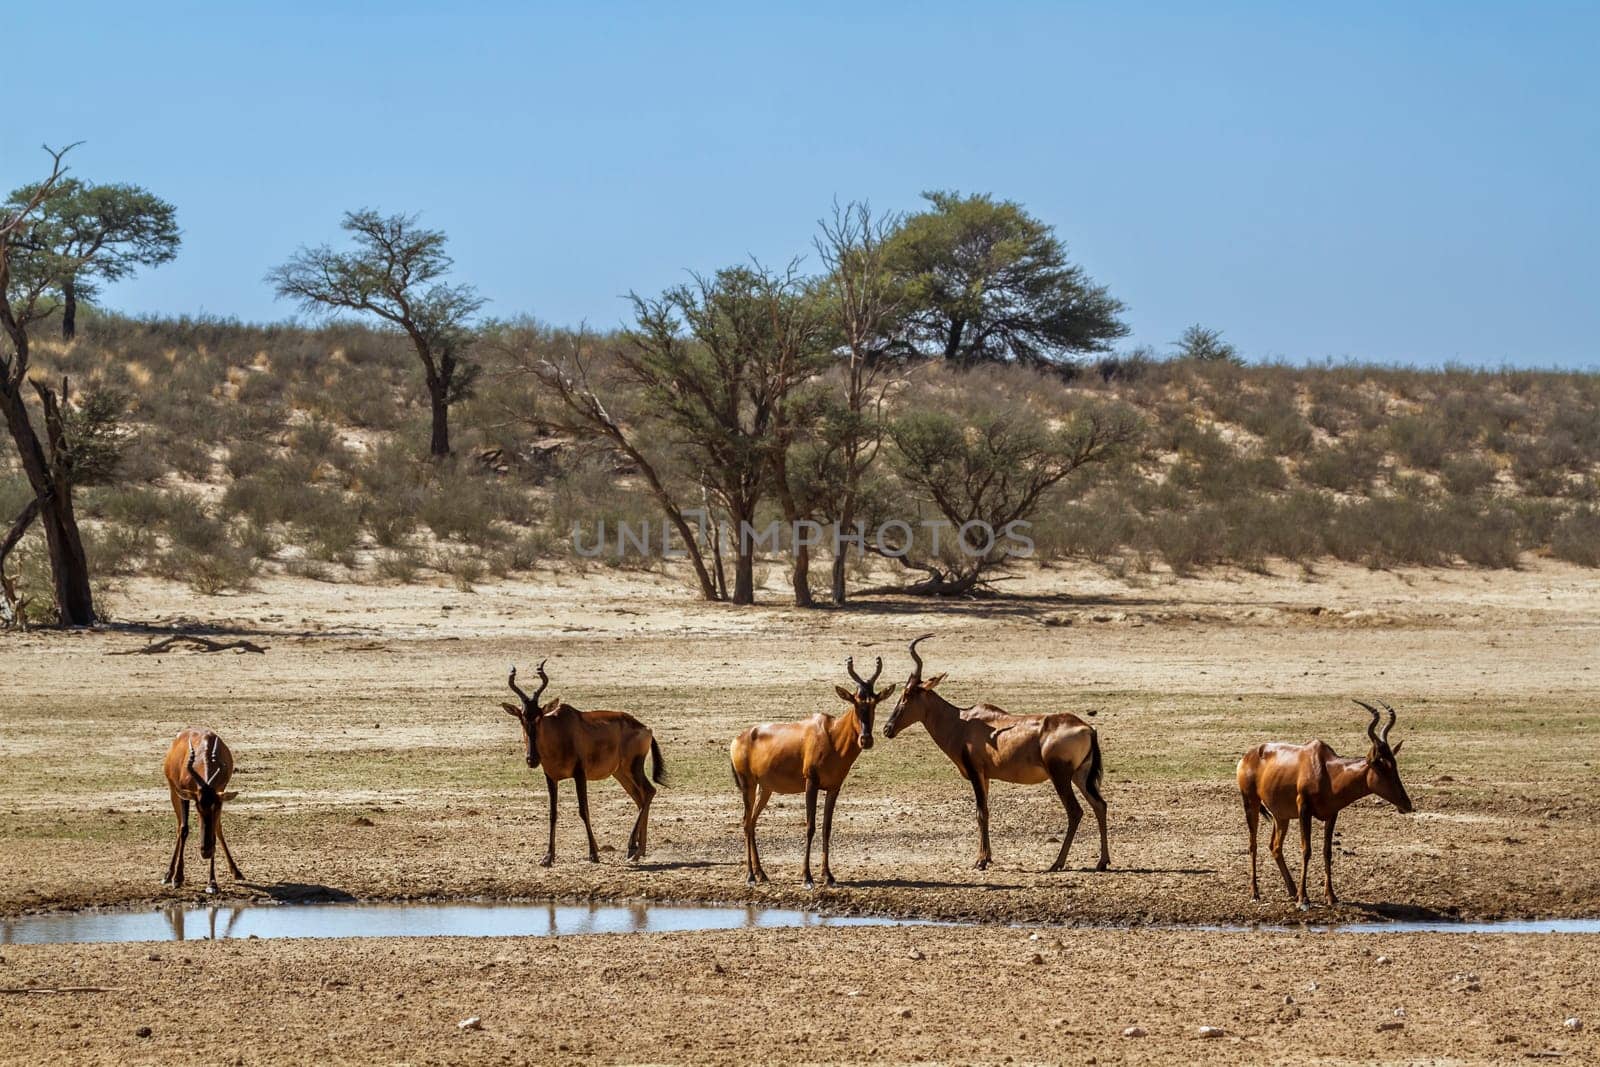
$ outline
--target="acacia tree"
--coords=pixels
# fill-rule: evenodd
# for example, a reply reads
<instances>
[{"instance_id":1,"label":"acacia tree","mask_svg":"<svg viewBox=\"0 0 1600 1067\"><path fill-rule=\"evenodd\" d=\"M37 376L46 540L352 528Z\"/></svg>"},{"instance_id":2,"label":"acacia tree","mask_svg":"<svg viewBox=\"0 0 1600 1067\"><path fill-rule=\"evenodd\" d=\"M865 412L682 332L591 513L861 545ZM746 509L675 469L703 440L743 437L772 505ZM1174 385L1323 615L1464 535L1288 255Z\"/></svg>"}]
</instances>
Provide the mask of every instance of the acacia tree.
<instances>
[{"instance_id":1,"label":"acacia tree","mask_svg":"<svg viewBox=\"0 0 1600 1067\"><path fill-rule=\"evenodd\" d=\"M813 437L803 444L789 468L800 473L818 512L838 531L831 571L831 600L836 604L846 603L847 538L853 535L863 514L863 480L876 461L883 438L885 394L892 364L889 355L903 341L905 290L890 269L887 259L887 243L899 224L899 219L874 215L868 204L853 202L842 208L835 202L832 218L820 221L814 244L829 273L822 296L843 354L841 389L828 395Z\"/></svg>"},{"instance_id":2,"label":"acacia tree","mask_svg":"<svg viewBox=\"0 0 1600 1067\"><path fill-rule=\"evenodd\" d=\"M1074 353L1103 350L1129 331L1118 317L1125 307L1066 257L1066 249L1050 228L1012 201L997 201L986 195L962 196L954 192L927 192L930 209L906 218L888 243L889 265L903 277L910 309L911 341L920 352L963 366L1008 359L1035 365L1061 360Z\"/></svg>"},{"instance_id":3,"label":"acacia tree","mask_svg":"<svg viewBox=\"0 0 1600 1067\"><path fill-rule=\"evenodd\" d=\"M62 336L70 341L75 335L78 300L95 298L99 284L129 278L138 268L161 265L175 258L181 241L173 205L139 186L128 184L92 184L64 177L49 190L28 230L29 241L35 245L34 254L56 257L61 267L57 281L62 301ZM37 187L26 186L12 194L12 204L25 203L33 197Z\"/></svg>"},{"instance_id":4,"label":"acacia tree","mask_svg":"<svg viewBox=\"0 0 1600 1067\"><path fill-rule=\"evenodd\" d=\"M1048 423L1030 413L1009 408L985 411L964 420L942 411L912 410L891 423L890 432L895 446L892 461L897 476L919 496L932 503L947 528L937 553L918 550L898 559L925 574L925 579L896 591L941 596L968 594L989 582L992 571L1005 566L1019 542L1006 535L1013 523L1028 522L1046 493L1082 468L1110 460L1141 433L1139 419L1125 405L1093 403Z\"/></svg>"},{"instance_id":5,"label":"acacia tree","mask_svg":"<svg viewBox=\"0 0 1600 1067\"><path fill-rule=\"evenodd\" d=\"M31 327L53 314L63 279L77 274L85 267L83 260L57 254L31 232L40 219L40 209L64 176L63 156L74 146L59 150L46 149L52 158L50 175L0 210L0 321L11 351L0 351L0 409L35 498L9 527L4 541L14 545L35 518L43 527L51 566L53 593L59 622L65 626L90 626L96 621L88 564L74 510L71 491L74 462L63 406L68 402L68 384L64 379L59 393L46 382L29 378ZM24 384L34 392L41 410L45 435L42 442L27 405Z\"/></svg>"},{"instance_id":6,"label":"acacia tree","mask_svg":"<svg viewBox=\"0 0 1600 1067\"><path fill-rule=\"evenodd\" d=\"M382 215L370 209L346 213L340 227L354 238L354 250L340 253L326 245L300 248L289 261L270 272L267 278L280 298L294 299L307 312L337 315L343 311L371 315L406 333L421 364L431 407L430 455L441 457L450 454L448 415L450 405L466 396L481 369L466 357L471 338L470 319L485 303L471 286L447 284L442 280L454 263L445 251L446 234L419 227L417 215Z\"/></svg>"},{"instance_id":7,"label":"acacia tree","mask_svg":"<svg viewBox=\"0 0 1600 1067\"><path fill-rule=\"evenodd\" d=\"M754 559L763 535L756 529L757 509L776 491L786 517L802 515L799 501L789 498L784 466L789 447L814 410L809 381L828 358L821 307L794 269L777 273L758 266L728 268L648 299L631 293L635 323L601 359L577 346L559 359L532 363L561 407L563 427L605 444L634 464L684 541L705 599L754 603ZM706 502L727 521L712 521L703 545L689 523L691 510L669 487L663 473L670 461L690 471ZM673 447L670 455L652 455L641 431L647 422L660 428ZM810 603L804 552L798 552L794 586L798 604ZM734 559L731 593L722 568L723 529Z\"/></svg>"}]
</instances>

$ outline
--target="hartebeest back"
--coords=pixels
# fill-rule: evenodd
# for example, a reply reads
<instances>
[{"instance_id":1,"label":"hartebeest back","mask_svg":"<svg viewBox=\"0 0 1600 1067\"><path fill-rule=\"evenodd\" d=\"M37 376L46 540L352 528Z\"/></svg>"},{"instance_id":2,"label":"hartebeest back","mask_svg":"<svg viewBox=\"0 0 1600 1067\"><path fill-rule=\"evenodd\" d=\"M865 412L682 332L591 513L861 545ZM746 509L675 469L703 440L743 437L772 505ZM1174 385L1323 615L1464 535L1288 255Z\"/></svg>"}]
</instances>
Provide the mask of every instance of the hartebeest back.
<instances>
[{"instance_id":1,"label":"hartebeest back","mask_svg":"<svg viewBox=\"0 0 1600 1067\"><path fill-rule=\"evenodd\" d=\"M231 751L213 730L191 727L180 731L169 747L164 762L164 771L177 820L177 838L163 883L180 887L184 881L184 851L189 831L189 804L194 801L202 822L201 857L210 862L207 893L217 892L215 873L215 846L220 842L233 879L241 879L242 875L229 850L221 825L222 804L237 794L227 789L234 767Z\"/></svg>"},{"instance_id":2,"label":"hartebeest back","mask_svg":"<svg viewBox=\"0 0 1600 1067\"><path fill-rule=\"evenodd\" d=\"M1376 794L1406 814L1414 809L1399 775L1396 757L1404 741L1389 746L1388 738L1397 718L1395 710L1380 700L1389 717L1380 737L1376 730L1381 714L1371 704L1355 701L1372 715L1366 731L1372 744L1363 758L1340 758L1329 745L1318 739L1305 744L1265 743L1248 750L1237 764L1236 778L1243 802L1249 834L1251 898L1260 900L1257 876L1257 830L1260 811L1265 808L1273 820L1270 848L1291 897L1303 908L1308 906L1307 883L1311 853L1311 820L1315 818L1324 820L1325 893L1329 904L1337 903L1331 875L1334 826L1340 810L1369 794ZM1289 822L1301 820L1302 876L1298 891L1281 853Z\"/></svg>"},{"instance_id":3,"label":"hartebeest back","mask_svg":"<svg viewBox=\"0 0 1600 1067\"><path fill-rule=\"evenodd\" d=\"M806 889L814 888L810 862L816 822L816 801L819 791L825 795L823 821L822 870L825 886L837 885L830 866L831 824L838 793L861 750L871 747L874 715L877 704L891 695L895 687L873 689L884 665L879 657L874 674L864 681L853 669L853 658L846 660L847 672L856 684L854 692L836 684L835 693L850 709L836 718L820 713L799 722L772 723L751 727L735 738L729 749L734 781L743 799L743 826L747 852L747 884L768 880L759 858L755 832L757 820L773 793L805 793L807 829L803 878Z\"/></svg>"},{"instance_id":4,"label":"hartebeest back","mask_svg":"<svg viewBox=\"0 0 1600 1067\"><path fill-rule=\"evenodd\" d=\"M903 728L921 722L933 740L971 784L975 795L980 842L976 869L987 869L992 859L989 836L989 782L995 780L1026 784L1052 782L1066 810L1068 821L1059 854L1049 871L1063 869L1083 811L1072 791L1075 784L1092 806L1099 826L1100 857L1095 870L1105 871L1110 865L1106 821L1106 805L1098 789L1103 765L1096 731L1078 716L1068 713L1041 715L1011 715L995 705L980 703L964 709L956 707L934 691L946 675L924 680L917 644L933 635L925 634L909 643L914 668L884 729L885 738L892 738Z\"/></svg>"},{"instance_id":5,"label":"hartebeest back","mask_svg":"<svg viewBox=\"0 0 1600 1067\"><path fill-rule=\"evenodd\" d=\"M653 781L664 784L664 760L651 730L632 715L616 711L581 711L556 699L541 707L537 701L550 683L542 660L536 670L542 683L531 698L516 685L516 667L511 668L508 685L519 698L521 706L503 702L502 708L522 724L528 767L542 767L546 776L549 801L549 834L547 851L539 865L548 867L554 863L558 781L573 778L580 816L587 836L590 862L599 862L598 847L591 827L586 788L588 780L614 776L639 809L629 840L627 859L643 859L646 851L648 812L656 790L645 773L645 757L651 757Z\"/></svg>"}]
</instances>

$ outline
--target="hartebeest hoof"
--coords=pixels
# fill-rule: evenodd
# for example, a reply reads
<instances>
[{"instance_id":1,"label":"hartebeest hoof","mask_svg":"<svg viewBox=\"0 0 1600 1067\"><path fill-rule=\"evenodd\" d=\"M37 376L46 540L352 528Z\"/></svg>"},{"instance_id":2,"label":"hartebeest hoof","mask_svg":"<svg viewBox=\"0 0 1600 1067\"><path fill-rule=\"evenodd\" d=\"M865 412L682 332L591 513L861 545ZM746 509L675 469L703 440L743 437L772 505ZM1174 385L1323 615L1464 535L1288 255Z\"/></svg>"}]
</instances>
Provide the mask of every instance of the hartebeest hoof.
<instances>
[{"instance_id":1,"label":"hartebeest hoof","mask_svg":"<svg viewBox=\"0 0 1600 1067\"><path fill-rule=\"evenodd\" d=\"M991 863L991 859L986 857L978 859L975 863L973 869L981 871L987 870Z\"/></svg>"},{"instance_id":2,"label":"hartebeest hoof","mask_svg":"<svg viewBox=\"0 0 1600 1067\"><path fill-rule=\"evenodd\" d=\"M218 891L218 887L216 883L212 882L207 885L204 892L209 895L215 895Z\"/></svg>"},{"instance_id":3,"label":"hartebeest hoof","mask_svg":"<svg viewBox=\"0 0 1600 1067\"><path fill-rule=\"evenodd\" d=\"M804 879L803 886L806 890L815 890L815 884L813 880L809 875Z\"/></svg>"},{"instance_id":4,"label":"hartebeest hoof","mask_svg":"<svg viewBox=\"0 0 1600 1067\"><path fill-rule=\"evenodd\" d=\"M1097 864L1095 868L1095 872L1103 872L1108 870L1110 866L1109 859L1102 859Z\"/></svg>"},{"instance_id":5,"label":"hartebeest hoof","mask_svg":"<svg viewBox=\"0 0 1600 1067\"><path fill-rule=\"evenodd\" d=\"M825 883L824 881L825 888L836 888L838 884L837 880L830 874L825 877Z\"/></svg>"},{"instance_id":6,"label":"hartebeest hoof","mask_svg":"<svg viewBox=\"0 0 1600 1067\"><path fill-rule=\"evenodd\" d=\"M539 862L539 866L547 868L553 866L555 860L554 853L546 854Z\"/></svg>"},{"instance_id":7,"label":"hartebeest hoof","mask_svg":"<svg viewBox=\"0 0 1600 1067\"><path fill-rule=\"evenodd\" d=\"M591 852L587 860L591 863L600 863L600 858L598 852Z\"/></svg>"}]
</instances>

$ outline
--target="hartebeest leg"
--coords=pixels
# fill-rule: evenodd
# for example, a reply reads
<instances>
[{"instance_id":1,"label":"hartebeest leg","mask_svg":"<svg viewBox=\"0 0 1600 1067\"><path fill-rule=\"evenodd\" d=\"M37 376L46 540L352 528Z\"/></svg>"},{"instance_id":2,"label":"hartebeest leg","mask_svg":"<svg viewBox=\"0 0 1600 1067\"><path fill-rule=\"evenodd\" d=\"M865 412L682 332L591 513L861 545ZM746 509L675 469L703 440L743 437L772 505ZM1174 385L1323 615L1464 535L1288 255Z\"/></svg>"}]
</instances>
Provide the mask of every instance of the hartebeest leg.
<instances>
[{"instance_id":1,"label":"hartebeest leg","mask_svg":"<svg viewBox=\"0 0 1600 1067\"><path fill-rule=\"evenodd\" d=\"M750 818L751 826L750 845L754 859L754 867L756 878L761 882L770 881L761 862L755 834L755 826L771 797L773 792L763 784L759 788L754 811Z\"/></svg>"},{"instance_id":2,"label":"hartebeest leg","mask_svg":"<svg viewBox=\"0 0 1600 1067\"><path fill-rule=\"evenodd\" d=\"M586 789L586 777L583 769L581 765L575 768L574 779L580 818L584 826L588 843L589 859L590 863L599 863L599 857L597 844L591 828Z\"/></svg>"},{"instance_id":3,"label":"hartebeest leg","mask_svg":"<svg viewBox=\"0 0 1600 1067\"><path fill-rule=\"evenodd\" d=\"M172 791L172 800L177 821L176 842L163 883L181 887L183 878L183 854L188 834L188 819L189 801L179 797L176 791Z\"/></svg>"},{"instance_id":4,"label":"hartebeest leg","mask_svg":"<svg viewBox=\"0 0 1600 1067\"><path fill-rule=\"evenodd\" d=\"M1068 818L1061 848L1054 863L1048 868L1048 872L1058 872L1064 868L1068 854L1083 814L1083 808L1072 792L1072 775L1065 767L1050 766L1050 770L1052 781L1066 810Z\"/></svg>"},{"instance_id":5,"label":"hartebeest leg","mask_svg":"<svg viewBox=\"0 0 1600 1067\"><path fill-rule=\"evenodd\" d=\"M1324 839L1325 890L1327 903L1332 906L1338 902L1333 888L1332 877L1332 852L1334 836L1334 830L1337 813L1331 814L1325 824Z\"/></svg>"},{"instance_id":6,"label":"hartebeest leg","mask_svg":"<svg viewBox=\"0 0 1600 1067\"><path fill-rule=\"evenodd\" d=\"M217 836L230 870L232 877L236 880L241 880L243 875L232 857L223 833L220 816L219 814L217 828Z\"/></svg>"},{"instance_id":7,"label":"hartebeest leg","mask_svg":"<svg viewBox=\"0 0 1600 1067\"><path fill-rule=\"evenodd\" d=\"M557 810L558 792L556 779L547 774L548 804L548 841L546 854L540 862L540 866L547 867L552 866L555 860L555 840L557 820Z\"/></svg>"},{"instance_id":8,"label":"hartebeest leg","mask_svg":"<svg viewBox=\"0 0 1600 1067\"><path fill-rule=\"evenodd\" d=\"M1100 845L1100 856L1096 865L1096 871L1106 871L1110 866L1107 820L1107 805L1096 789L1091 788L1089 781L1090 765L1086 762L1080 765L1074 776L1078 788L1088 801L1097 821Z\"/></svg>"},{"instance_id":9,"label":"hartebeest leg","mask_svg":"<svg viewBox=\"0 0 1600 1067\"><path fill-rule=\"evenodd\" d=\"M992 861L989 833L989 811L987 783L969 756L965 761L965 768L975 796L980 843L978 857L974 867L978 870L986 870Z\"/></svg>"},{"instance_id":10,"label":"hartebeest leg","mask_svg":"<svg viewBox=\"0 0 1600 1067\"><path fill-rule=\"evenodd\" d=\"M1257 875L1257 840L1260 806L1253 798L1246 796L1243 801L1248 830L1250 865L1250 883L1252 900L1259 901L1260 897Z\"/></svg>"},{"instance_id":11,"label":"hartebeest leg","mask_svg":"<svg viewBox=\"0 0 1600 1067\"><path fill-rule=\"evenodd\" d=\"M644 857L648 812L655 791L645 774L645 761L642 755L635 759L630 772L619 769L616 778L639 808L633 829L630 834L627 859L641 861Z\"/></svg>"},{"instance_id":12,"label":"hartebeest leg","mask_svg":"<svg viewBox=\"0 0 1600 1067\"><path fill-rule=\"evenodd\" d=\"M811 777L807 780L805 796L806 802L806 832L805 855L803 870L803 880L805 888L814 889L814 883L811 870L811 856L816 820L816 803L819 786L815 778Z\"/></svg>"},{"instance_id":13,"label":"hartebeest leg","mask_svg":"<svg viewBox=\"0 0 1600 1067\"><path fill-rule=\"evenodd\" d=\"M825 886L833 888L837 884L830 867L831 826L838 790L834 789L825 793L823 820L822 873Z\"/></svg>"},{"instance_id":14,"label":"hartebeest leg","mask_svg":"<svg viewBox=\"0 0 1600 1067\"><path fill-rule=\"evenodd\" d=\"M1299 809L1300 833L1302 848L1302 874L1298 897L1298 903L1304 908L1309 906L1307 887L1312 848L1311 842L1312 826L1312 815L1309 805L1302 802Z\"/></svg>"},{"instance_id":15,"label":"hartebeest leg","mask_svg":"<svg viewBox=\"0 0 1600 1067\"><path fill-rule=\"evenodd\" d=\"M1287 821L1280 821L1274 813L1273 818L1273 831L1269 843L1270 850L1286 886L1291 899L1295 899L1297 894L1296 887L1282 853L1283 846L1287 831Z\"/></svg>"}]
</instances>

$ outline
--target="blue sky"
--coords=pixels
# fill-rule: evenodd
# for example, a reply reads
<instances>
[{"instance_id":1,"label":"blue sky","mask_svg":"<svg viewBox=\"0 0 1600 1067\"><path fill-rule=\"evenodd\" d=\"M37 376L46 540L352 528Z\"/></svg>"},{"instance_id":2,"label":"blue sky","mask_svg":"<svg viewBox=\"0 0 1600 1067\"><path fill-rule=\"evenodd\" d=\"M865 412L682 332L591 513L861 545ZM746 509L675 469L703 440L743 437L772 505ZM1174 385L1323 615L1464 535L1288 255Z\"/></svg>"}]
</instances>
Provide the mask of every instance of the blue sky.
<instances>
[{"instance_id":1,"label":"blue sky","mask_svg":"<svg viewBox=\"0 0 1600 1067\"><path fill-rule=\"evenodd\" d=\"M460 278L479 285L495 314L610 327L622 321L627 290L651 291L753 255L776 265L809 250L815 223L836 196L905 211L930 187L982 191L1017 200L1056 227L1078 261L1129 305L1130 342L1163 346L1196 320L1221 329L1251 357L1600 367L1600 63L1600 4L1471 4L1434 4L728 4L239 4L223 16L196 5L73 4L70 19L40 5L7 15L0 178L9 188L38 174L41 142L87 141L71 158L81 178L139 182L178 204L185 244L177 262L111 289L107 302L128 311L288 318L260 278L298 245L334 239L345 208L415 211L450 234Z\"/></svg>"}]
</instances>

